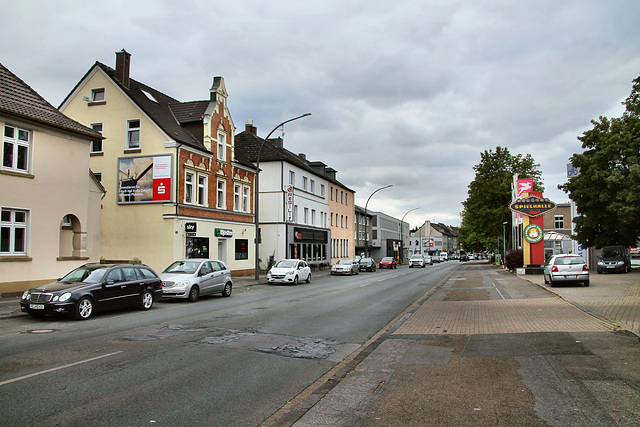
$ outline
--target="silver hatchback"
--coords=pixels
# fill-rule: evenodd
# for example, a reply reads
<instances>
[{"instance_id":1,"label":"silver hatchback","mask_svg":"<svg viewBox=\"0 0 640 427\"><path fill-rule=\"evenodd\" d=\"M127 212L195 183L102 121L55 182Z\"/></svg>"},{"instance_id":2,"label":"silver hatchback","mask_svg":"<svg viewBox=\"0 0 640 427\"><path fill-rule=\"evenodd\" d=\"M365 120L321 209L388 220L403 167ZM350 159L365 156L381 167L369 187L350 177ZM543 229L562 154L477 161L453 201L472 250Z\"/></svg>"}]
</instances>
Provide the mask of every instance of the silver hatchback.
<instances>
[{"instance_id":1,"label":"silver hatchback","mask_svg":"<svg viewBox=\"0 0 640 427\"><path fill-rule=\"evenodd\" d=\"M210 259L194 259L176 260L159 275L163 282L162 297L166 299L178 298L181 299L187 299L192 302L197 301L200 295L215 294L220 294L225 297L231 296L232 286L231 272L222 261Z\"/></svg>"},{"instance_id":2,"label":"silver hatchback","mask_svg":"<svg viewBox=\"0 0 640 427\"><path fill-rule=\"evenodd\" d=\"M588 266L581 256L569 254L559 254L551 257L548 262L544 267L544 278L545 284L549 284L553 286L560 283L581 283L585 286L589 286L590 283Z\"/></svg>"}]
</instances>

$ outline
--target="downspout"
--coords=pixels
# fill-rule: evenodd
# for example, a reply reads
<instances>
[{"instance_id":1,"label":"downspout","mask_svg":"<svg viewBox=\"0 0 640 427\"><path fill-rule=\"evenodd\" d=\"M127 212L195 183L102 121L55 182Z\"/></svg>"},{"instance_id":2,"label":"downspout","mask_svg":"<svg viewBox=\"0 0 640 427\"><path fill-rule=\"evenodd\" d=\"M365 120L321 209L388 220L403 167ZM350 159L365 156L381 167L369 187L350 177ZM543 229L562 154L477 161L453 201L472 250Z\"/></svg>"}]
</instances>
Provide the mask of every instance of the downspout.
<instances>
[{"instance_id":1,"label":"downspout","mask_svg":"<svg viewBox=\"0 0 640 427\"><path fill-rule=\"evenodd\" d=\"M184 144L180 143L179 143L176 147L176 168L175 187L176 185L175 194L175 215L177 220L178 214L179 192L179 177L178 179L179 171L179 151L180 147Z\"/></svg>"}]
</instances>

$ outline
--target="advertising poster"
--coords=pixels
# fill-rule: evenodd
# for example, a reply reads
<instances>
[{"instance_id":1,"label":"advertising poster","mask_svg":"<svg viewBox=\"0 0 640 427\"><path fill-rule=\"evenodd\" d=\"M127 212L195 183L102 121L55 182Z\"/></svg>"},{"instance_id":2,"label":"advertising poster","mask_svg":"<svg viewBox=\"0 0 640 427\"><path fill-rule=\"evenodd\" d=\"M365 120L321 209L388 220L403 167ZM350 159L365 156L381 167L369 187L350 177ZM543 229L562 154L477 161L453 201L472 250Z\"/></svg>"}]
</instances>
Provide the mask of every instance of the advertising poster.
<instances>
[{"instance_id":1,"label":"advertising poster","mask_svg":"<svg viewBox=\"0 0 640 427\"><path fill-rule=\"evenodd\" d=\"M171 202L172 155L164 155L160 156L147 156L118 158L118 183L117 202L121 204L134 203L146 203L167 202Z\"/></svg>"}]
</instances>

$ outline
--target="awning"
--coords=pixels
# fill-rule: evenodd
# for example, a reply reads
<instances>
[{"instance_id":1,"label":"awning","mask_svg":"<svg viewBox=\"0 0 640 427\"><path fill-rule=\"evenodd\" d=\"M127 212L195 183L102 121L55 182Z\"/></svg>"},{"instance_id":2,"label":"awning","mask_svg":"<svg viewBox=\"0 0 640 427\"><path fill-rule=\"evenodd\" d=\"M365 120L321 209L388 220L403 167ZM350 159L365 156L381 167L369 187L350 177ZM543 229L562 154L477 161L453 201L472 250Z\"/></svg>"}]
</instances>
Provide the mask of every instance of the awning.
<instances>
[{"instance_id":1,"label":"awning","mask_svg":"<svg viewBox=\"0 0 640 427\"><path fill-rule=\"evenodd\" d=\"M553 232L547 232L545 233L544 234L544 240L547 241L568 240L566 241L571 240L570 236L561 233Z\"/></svg>"}]
</instances>

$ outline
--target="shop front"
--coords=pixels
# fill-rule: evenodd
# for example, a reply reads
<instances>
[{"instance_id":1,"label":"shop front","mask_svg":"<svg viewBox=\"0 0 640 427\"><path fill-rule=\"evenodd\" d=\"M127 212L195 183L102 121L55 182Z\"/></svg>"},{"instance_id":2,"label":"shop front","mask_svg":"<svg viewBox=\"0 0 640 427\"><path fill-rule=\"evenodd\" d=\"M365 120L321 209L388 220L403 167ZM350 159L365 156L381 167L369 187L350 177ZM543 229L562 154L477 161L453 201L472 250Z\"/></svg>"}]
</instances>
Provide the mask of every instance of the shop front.
<instances>
[{"instance_id":1,"label":"shop front","mask_svg":"<svg viewBox=\"0 0 640 427\"><path fill-rule=\"evenodd\" d=\"M329 249L331 240L330 231L326 229L313 228L287 225L287 241L288 247L287 258L306 260L309 265L329 265L331 257Z\"/></svg>"}]
</instances>

